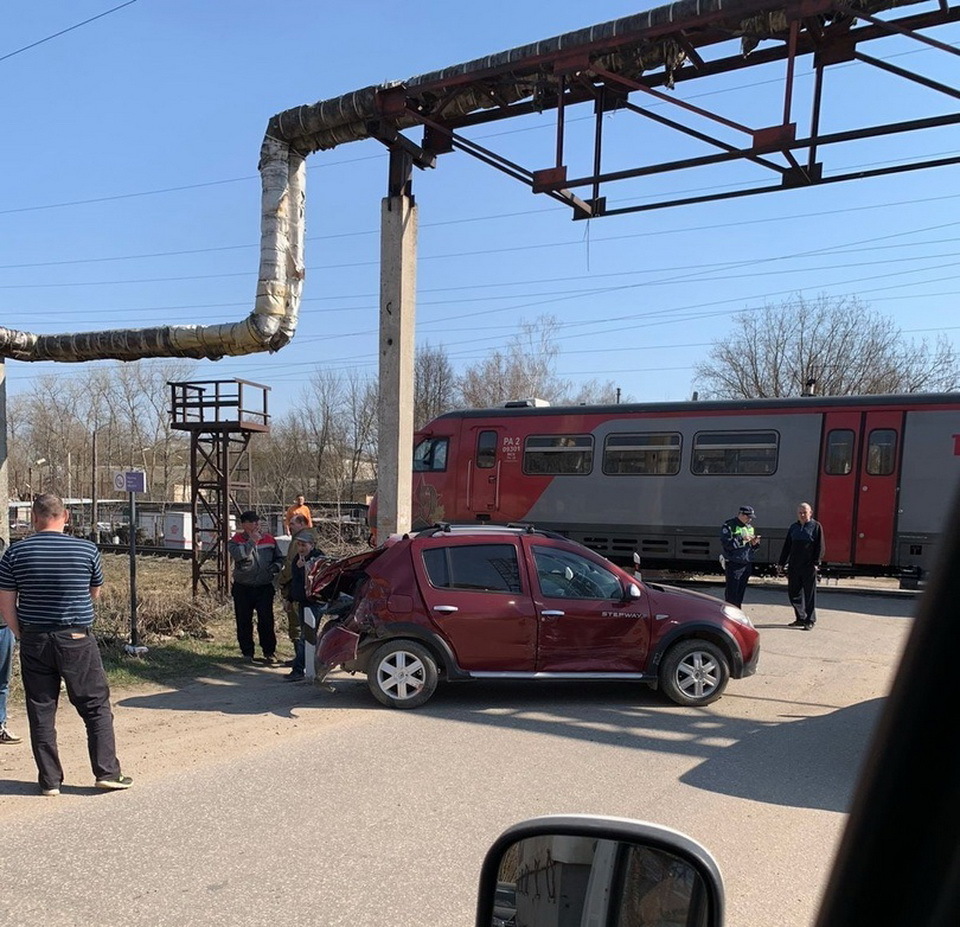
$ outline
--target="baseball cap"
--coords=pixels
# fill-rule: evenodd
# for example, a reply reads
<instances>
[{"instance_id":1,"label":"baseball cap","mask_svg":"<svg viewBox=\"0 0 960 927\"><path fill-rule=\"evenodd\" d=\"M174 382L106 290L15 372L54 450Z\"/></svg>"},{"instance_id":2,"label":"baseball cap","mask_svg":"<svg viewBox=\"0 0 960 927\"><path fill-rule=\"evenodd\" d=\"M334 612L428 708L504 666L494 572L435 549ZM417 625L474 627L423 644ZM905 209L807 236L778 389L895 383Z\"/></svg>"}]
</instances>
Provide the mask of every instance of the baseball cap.
<instances>
[{"instance_id":1,"label":"baseball cap","mask_svg":"<svg viewBox=\"0 0 960 927\"><path fill-rule=\"evenodd\" d=\"M315 544L317 539L316 533L309 529L304 529L296 534L293 540L299 542L304 542L312 544Z\"/></svg>"},{"instance_id":2,"label":"baseball cap","mask_svg":"<svg viewBox=\"0 0 960 927\"><path fill-rule=\"evenodd\" d=\"M739 514L743 514L748 516L752 518L755 516L755 511L753 507L748 505L744 505L739 508Z\"/></svg>"}]
</instances>

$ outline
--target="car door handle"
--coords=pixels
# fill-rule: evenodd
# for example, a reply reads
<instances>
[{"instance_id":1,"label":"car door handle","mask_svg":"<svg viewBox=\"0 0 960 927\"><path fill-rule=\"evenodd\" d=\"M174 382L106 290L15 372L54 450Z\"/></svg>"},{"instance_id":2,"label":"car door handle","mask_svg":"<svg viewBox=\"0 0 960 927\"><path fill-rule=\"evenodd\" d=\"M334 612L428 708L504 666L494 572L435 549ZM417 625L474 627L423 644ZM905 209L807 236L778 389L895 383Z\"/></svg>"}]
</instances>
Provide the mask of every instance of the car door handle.
<instances>
[{"instance_id":1,"label":"car door handle","mask_svg":"<svg viewBox=\"0 0 960 927\"><path fill-rule=\"evenodd\" d=\"M458 607L450 605L439 605L432 607L434 611L442 613L453 613L458 611Z\"/></svg>"},{"instance_id":2,"label":"car door handle","mask_svg":"<svg viewBox=\"0 0 960 927\"><path fill-rule=\"evenodd\" d=\"M541 617L563 617L565 614L565 612L561 610L545 610L541 612Z\"/></svg>"}]
</instances>

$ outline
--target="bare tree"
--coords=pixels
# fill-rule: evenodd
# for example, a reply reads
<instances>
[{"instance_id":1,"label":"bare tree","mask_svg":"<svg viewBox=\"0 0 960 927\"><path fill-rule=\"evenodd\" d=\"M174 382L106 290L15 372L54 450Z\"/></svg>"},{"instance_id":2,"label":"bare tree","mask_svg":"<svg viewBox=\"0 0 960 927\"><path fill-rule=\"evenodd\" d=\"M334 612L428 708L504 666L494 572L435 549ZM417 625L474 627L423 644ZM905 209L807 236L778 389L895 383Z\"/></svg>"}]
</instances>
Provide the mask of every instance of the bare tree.
<instances>
[{"instance_id":1,"label":"bare tree","mask_svg":"<svg viewBox=\"0 0 960 927\"><path fill-rule=\"evenodd\" d=\"M345 484L342 492L336 499L357 500L357 496L369 489L374 475L373 463L376 453L376 433L379 397L378 383L374 380L353 375L348 378L349 388L347 394L347 442L344 448Z\"/></svg>"},{"instance_id":2,"label":"bare tree","mask_svg":"<svg viewBox=\"0 0 960 927\"><path fill-rule=\"evenodd\" d=\"M417 350L415 359L414 428L419 428L439 415L456 407L457 379L448 356L443 347L433 347L428 344Z\"/></svg>"},{"instance_id":3,"label":"bare tree","mask_svg":"<svg viewBox=\"0 0 960 927\"><path fill-rule=\"evenodd\" d=\"M554 338L559 324L554 316L542 316L533 323L522 323L519 332L503 351L497 350L475 365L468 368L460 378L459 389L461 402L468 407L486 407L500 405L506 400L536 397L554 402L559 400L567 390L567 384L555 375L554 368L559 351Z\"/></svg>"},{"instance_id":4,"label":"bare tree","mask_svg":"<svg viewBox=\"0 0 960 927\"><path fill-rule=\"evenodd\" d=\"M707 359L696 367L695 379L702 393L714 398L753 398L797 396L813 390L824 395L840 395L951 391L960 386L960 364L955 350L941 335L932 347L925 341L915 342L907 340L889 318L880 315L858 299L820 297L811 302L798 295L787 302L737 314L731 334L713 344Z\"/></svg>"},{"instance_id":5,"label":"bare tree","mask_svg":"<svg viewBox=\"0 0 960 927\"><path fill-rule=\"evenodd\" d=\"M623 396L618 396L618 389L614 381L599 382L595 378L576 387L569 386L561 401L564 405L579 405L612 404L631 401L629 397Z\"/></svg>"}]
</instances>

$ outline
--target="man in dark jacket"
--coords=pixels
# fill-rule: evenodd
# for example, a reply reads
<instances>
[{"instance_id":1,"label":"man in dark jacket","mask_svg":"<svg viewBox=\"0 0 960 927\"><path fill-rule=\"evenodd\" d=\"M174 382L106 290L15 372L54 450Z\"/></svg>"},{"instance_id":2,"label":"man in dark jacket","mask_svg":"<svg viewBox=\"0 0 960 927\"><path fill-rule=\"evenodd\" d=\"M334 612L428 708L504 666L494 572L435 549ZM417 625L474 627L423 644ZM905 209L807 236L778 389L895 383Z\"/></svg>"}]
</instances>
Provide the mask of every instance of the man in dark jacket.
<instances>
[{"instance_id":1,"label":"man in dark jacket","mask_svg":"<svg viewBox=\"0 0 960 927\"><path fill-rule=\"evenodd\" d=\"M752 524L755 513L751 506L745 505L739 508L738 515L724 522L721 529L721 540L726 581L724 601L739 608L742 604L747 584L752 571L752 553L760 541L760 536L755 534Z\"/></svg>"},{"instance_id":2,"label":"man in dark jacket","mask_svg":"<svg viewBox=\"0 0 960 927\"><path fill-rule=\"evenodd\" d=\"M788 598L795 612L795 620L788 626L810 631L816 622L815 601L817 571L826 551L822 527L812 516L812 507L808 502L799 503L797 511L798 520L789 527L779 559L780 569L786 566L788 581Z\"/></svg>"},{"instance_id":3,"label":"man in dark jacket","mask_svg":"<svg viewBox=\"0 0 960 927\"><path fill-rule=\"evenodd\" d=\"M274 580L282 568L283 557L273 536L261 530L259 517L255 511L246 511L240 514L240 530L228 541L228 548L233 564L232 594L234 603L238 643L245 662L254 662L253 615L256 611L258 638L267 665L275 665L277 643L273 612Z\"/></svg>"}]
</instances>

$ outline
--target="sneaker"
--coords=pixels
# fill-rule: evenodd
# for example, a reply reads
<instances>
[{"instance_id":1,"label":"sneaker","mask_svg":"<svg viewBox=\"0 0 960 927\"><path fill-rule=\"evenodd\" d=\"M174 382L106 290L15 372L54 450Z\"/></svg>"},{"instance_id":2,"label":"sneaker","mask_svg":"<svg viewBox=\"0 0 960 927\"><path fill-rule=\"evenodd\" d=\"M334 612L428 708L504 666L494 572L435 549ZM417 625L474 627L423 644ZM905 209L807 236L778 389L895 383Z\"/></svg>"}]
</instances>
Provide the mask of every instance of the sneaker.
<instances>
[{"instance_id":1,"label":"sneaker","mask_svg":"<svg viewBox=\"0 0 960 927\"><path fill-rule=\"evenodd\" d=\"M41 796L51 797L55 797L60 795L61 793L59 788L55 788L45 789L41 788L40 792Z\"/></svg>"},{"instance_id":2,"label":"sneaker","mask_svg":"<svg viewBox=\"0 0 960 927\"><path fill-rule=\"evenodd\" d=\"M286 675L285 679L288 681L302 681L305 677L305 673L302 671L292 671Z\"/></svg>"},{"instance_id":3,"label":"sneaker","mask_svg":"<svg viewBox=\"0 0 960 927\"><path fill-rule=\"evenodd\" d=\"M246 664L255 664L255 659L253 655L242 655L242 662Z\"/></svg>"},{"instance_id":4,"label":"sneaker","mask_svg":"<svg viewBox=\"0 0 960 927\"><path fill-rule=\"evenodd\" d=\"M96 780L95 787L106 790L120 790L130 788L134 780L130 777L122 775L118 775L114 777Z\"/></svg>"},{"instance_id":5,"label":"sneaker","mask_svg":"<svg viewBox=\"0 0 960 927\"><path fill-rule=\"evenodd\" d=\"M21 743L22 738L16 735L8 729L7 729L5 725L0 725L0 744L12 745Z\"/></svg>"},{"instance_id":6,"label":"sneaker","mask_svg":"<svg viewBox=\"0 0 960 927\"><path fill-rule=\"evenodd\" d=\"M280 662L275 655L264 655L264 663L268 666L275 666L280 664Z\"/></svg>"},{"instance_id":7,"label":"sneaker","mask_svg":"<svg viewBox=\"0 0 960 927\"><path fill-rule=\"evenodd\" d=\"M792 628L801 628L805 627L805 622L799 621L800 620L795 620L786 626Z\"/></svg>"}]
</instances>

